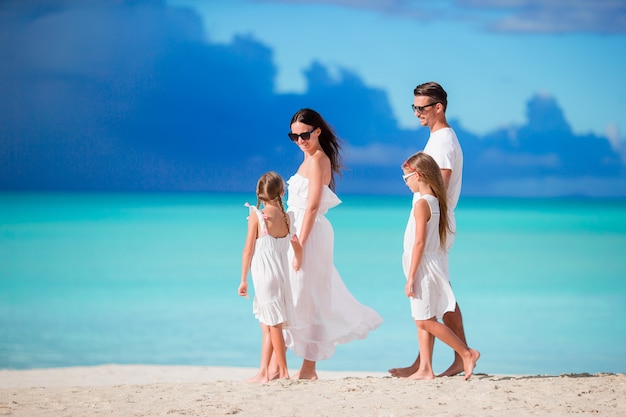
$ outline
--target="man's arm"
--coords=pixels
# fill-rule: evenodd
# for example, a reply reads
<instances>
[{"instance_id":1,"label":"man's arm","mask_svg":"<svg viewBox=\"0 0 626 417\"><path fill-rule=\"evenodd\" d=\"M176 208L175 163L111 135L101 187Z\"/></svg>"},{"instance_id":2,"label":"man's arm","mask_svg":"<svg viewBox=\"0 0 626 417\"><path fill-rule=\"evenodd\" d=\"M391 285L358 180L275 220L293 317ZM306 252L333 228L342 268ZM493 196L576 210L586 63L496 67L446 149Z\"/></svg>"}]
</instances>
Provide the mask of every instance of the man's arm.
<instances>
[{"instance_id":1,"label":"man's arm","mask_svg":"<svg viewBox=\"0 0 626 417\"><path fill-rule=\"evenodd\" d=\"M450 169L441 169L441 173L443 178L444 185L446 190L448 190L449 185L452 172L452 170Z\"/></svg>"}]
</instances>

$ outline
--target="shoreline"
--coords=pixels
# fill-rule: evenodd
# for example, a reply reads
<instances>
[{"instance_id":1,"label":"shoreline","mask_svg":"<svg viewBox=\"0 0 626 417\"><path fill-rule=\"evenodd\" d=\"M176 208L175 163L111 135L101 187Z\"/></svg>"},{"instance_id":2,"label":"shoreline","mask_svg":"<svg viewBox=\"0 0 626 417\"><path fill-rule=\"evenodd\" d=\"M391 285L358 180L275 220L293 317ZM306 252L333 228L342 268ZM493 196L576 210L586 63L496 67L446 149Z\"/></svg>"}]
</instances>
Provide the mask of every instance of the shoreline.
<instances>
[{"instance_id":1,"label":"shoreline","mask_svg":"<svg viewBox=\"0 0 626 417\"><path fill-rule=\"evenodd\" d=\"M0 415L19 417L79 416L86 417L107 415L124 416L257 416L261 415L284 416L444 416L482 417L535 416L598 415L614 417L626 415L626 374L514 375L474 374L468 382L461 377L445 377L427 381L411 381L376 372L318 371L319 381L278 380L265 384L248 383L243 380L255 374L256 368L149 365L109 365L21 370L0 370Z\"/></svg>"},{"instance_id":2,"label":"shoreline","mask_svg":"<svg viewBox=\"0 0 626 417\"><path fill-rule=\"evenodd\" d=\"M62 367L56 368L14 369L0 369L0 389L10 388L87 386L130 385L160 383L195 383L229 381L237 381L242 382L259 372L257 368L180 365L103 364L102 365ZM318 370L319 380L333 380L347 378L366 378L375 377L382 378L390 375L385 372L347 371L336 371ZM296 373L297 369L289 369L290 376Z\"/></svg>"}]
</instances>

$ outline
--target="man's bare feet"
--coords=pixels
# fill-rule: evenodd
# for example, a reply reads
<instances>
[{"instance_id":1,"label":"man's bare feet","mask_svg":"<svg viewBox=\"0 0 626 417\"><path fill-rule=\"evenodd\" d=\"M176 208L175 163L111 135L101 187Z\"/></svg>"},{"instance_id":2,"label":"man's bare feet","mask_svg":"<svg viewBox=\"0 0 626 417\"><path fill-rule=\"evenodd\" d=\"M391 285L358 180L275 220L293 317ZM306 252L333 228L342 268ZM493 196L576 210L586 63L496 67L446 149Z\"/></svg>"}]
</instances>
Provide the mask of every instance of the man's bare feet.
<instances>
[{"instance_id":1,"label":"man's bare feet","mask_svg":"<svg viewBox=\"0 0 626 417\"><path fill-rule=\"evenodd\" d=\"M394 377L402 378L406 378L417 372L418 366L413 366L412 364L412 366L400 368L393 368L388 370L389 373Z\"/></svg>"},{"instance_id":2,"label":"man's bare feet","mask_svg":"<svg viewBox=\"0 0 626 417\"><path fill-rule=\"evenodd\" d=\"M442 373L437 376L439 377L449 377L457 375L464 371L463 361L461 357L457 356L455 356L455 360L454 361L447 370Z\"/></svg>"},{"instance_id":3,"label":"man's bare feet","mask_svg":"<svg viewBox=\"0 0 626 417\"><path fill-rule=\"evenodd\" d=\"M388 372L394 377L405 378L410 376L417 372L419 368L420 360L419 354L414 363L408 367L396 368L389 369Z\"/></svg>"},{"instance_id":4,"label":"man's bare feet","mask_svg":"<svg viewBox=\"0 0 626 417\"><path fill-rule=\"evenodd\" d=\"M463 361L464 367L464 374L465 372L464 380L469 380L472 374L477 362L480 357L480 352L473 349L469 349L470 353L466 358L465 356Z\"/></svg>"}]
</instances>

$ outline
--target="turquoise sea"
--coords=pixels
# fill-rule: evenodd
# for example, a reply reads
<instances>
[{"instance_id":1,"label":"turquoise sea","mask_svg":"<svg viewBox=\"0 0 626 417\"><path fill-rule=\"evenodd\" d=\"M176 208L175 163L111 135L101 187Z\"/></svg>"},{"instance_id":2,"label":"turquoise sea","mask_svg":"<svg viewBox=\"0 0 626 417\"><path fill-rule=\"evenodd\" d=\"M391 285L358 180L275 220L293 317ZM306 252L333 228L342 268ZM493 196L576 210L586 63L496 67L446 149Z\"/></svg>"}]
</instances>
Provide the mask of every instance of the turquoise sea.
<instances>
[{"instance_id":1,"label":"turquoise sea","mask_svg":"<svg viewBox=\"0 0 626 417\"><path fill-rule=\"evenodd\" d=\"M116 363L256 367L259 361L260 331L251 311L251 300L237 296L241 254L246 232L246 202L255 203L254 194L118 194L0 193L0 368L19 369ZM451 281L463 313L469 344L483 353L475 372L494 374L541 374L626 372L626 200L559 199L551 200L473 198L462 197L457 210L457 237L450 256ZM403 292L404 284L400 260L404 228L412 197L343 195L343 203L327 214L335 229L335 263L348 287L361 302L376 309L386 321L366 339L339 346L335 357L319 363L319 369L382 371L412 362L417 352L417 336ZM434 361L435 371L443 371L452 359L452 351L438 341ZM297 368L300 360L288 355L290 368Z\"/></svg>"}]
</instances>

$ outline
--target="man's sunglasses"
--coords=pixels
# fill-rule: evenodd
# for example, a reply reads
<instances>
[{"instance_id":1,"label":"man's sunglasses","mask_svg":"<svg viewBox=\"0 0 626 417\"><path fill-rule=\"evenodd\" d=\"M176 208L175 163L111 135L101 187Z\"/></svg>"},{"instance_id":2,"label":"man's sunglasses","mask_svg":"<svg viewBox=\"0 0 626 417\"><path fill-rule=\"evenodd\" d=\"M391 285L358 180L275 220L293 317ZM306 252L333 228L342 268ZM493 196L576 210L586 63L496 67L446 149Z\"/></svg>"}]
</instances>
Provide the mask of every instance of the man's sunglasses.
<instances>
[{"instance_id":1,"label":"man's sunglasses","mask_svg":"<svg viewBox=\"0 0 626 417\"><path fill-rule=\"evenodd\" d=\"M416 112L421 115L424 111L427 108L435 105L441 103L439 102L435 102L422 106L416 106L412 104L411 107L414 113Z\"/></svg>"}]
</instances>

